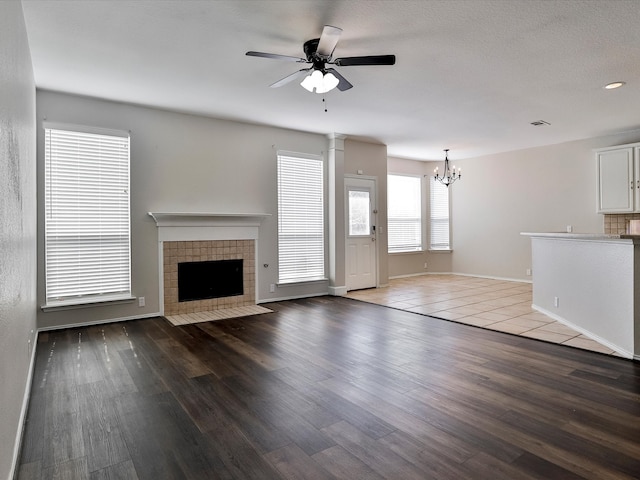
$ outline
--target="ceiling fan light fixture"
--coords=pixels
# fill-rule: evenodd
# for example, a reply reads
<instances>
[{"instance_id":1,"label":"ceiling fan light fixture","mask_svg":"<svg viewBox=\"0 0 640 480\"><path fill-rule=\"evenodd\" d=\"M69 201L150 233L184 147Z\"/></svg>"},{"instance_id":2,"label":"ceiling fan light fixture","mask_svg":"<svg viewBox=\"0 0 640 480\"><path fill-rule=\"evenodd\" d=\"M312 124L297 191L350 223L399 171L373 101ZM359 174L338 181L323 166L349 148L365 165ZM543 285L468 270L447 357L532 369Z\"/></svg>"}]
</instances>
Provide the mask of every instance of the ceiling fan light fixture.
<instances>
[{"instance_id":1,"label":"ceiling fan light fixture","mask_svg":"<svg viewBox=\"0 0 640 480\"><path fill-rule=\"evenodd\" d=\"M311 92L315 92L319 94L325 93L335 88L339 82L338 78L330 72L324 73L319 70L314 70L311 74L306 76L303 80L300 85L308 91Z\"/></svg>"},{"instance_id":2,"label":"ceiling fan light fixture","mask_svg":"<svg viewBox=\"0 0 640 480\"><path fill-rule=\"evenodd\" d=\"M327 92L336 88L339 82L338 78L330 72L326 72L323 77L323 85L321 90L316 89L316 93L323 93Z\"/></svg>"}]
</instances>

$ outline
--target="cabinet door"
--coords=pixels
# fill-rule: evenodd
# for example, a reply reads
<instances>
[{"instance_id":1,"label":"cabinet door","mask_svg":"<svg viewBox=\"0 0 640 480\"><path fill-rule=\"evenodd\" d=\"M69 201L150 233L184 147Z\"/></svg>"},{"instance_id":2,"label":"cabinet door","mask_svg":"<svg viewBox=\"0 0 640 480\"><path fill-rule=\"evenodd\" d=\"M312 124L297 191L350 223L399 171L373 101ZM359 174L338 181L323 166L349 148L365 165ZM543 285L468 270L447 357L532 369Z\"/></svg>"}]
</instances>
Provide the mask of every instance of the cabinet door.
<instances>
[{"instance_id":1,"label":"cabinet door","mask_svg":"<svg viewBox=\"0 0 640 480\"><path fill-rule=\"evenodd\" d=\"M598 213L621 213L634 211L634 195L635 185L634 178L633 147L624 148L597 152L596 156L597 160L598 178L597 192L598 202L597 209Z\"/></svg>"},{"instance_id":2,"label":"cabinet door","mask_svg":"<svg viewBox=\"0 0 640 480\"><path fill-rule=\"evenodd\" d=\"M634 150L634 178L633 176L635 182L634 195L635 200L634 205L634 212L640 212L640 147L635 147Z\"/></svg>"}]
</instances>

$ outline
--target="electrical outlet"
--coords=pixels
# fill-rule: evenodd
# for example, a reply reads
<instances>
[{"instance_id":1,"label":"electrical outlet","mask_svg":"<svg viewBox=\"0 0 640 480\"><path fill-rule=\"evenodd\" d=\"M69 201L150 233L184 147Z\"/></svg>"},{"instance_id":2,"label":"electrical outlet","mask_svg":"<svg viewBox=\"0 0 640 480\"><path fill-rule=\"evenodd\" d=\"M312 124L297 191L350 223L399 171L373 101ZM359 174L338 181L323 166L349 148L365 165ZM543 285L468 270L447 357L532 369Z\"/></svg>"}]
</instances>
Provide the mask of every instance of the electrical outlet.
<instances>
[{"instance_id":1,"label":"electrical outlet","mask_svg":"<svg viewBox=\"0 0 640 480\"><path fill-rule=\"evenodd\" d=\"M424 269L427 269L427 262L425 262L424 265Z\"/></svg>"},{"instance_id":2,"label":"electrical outlet","mask_svg":"<svg viewBox=\"0 0 640 480\"><path fill-rule=\"evenodd\" d=\"M271 293L275 292L275 284L270 284L270 286L269 290Z\"/></svg>"},{"instance_id":3,"label":"electrical outlet","mask_svg":"<svg viewBox=\"0 0 640 480\"><path fill-rule=\"evenodd\" d=\"M572 233L573 229L572 225L567 225L566 228L566 232L568 233Z\"/></svg>"},{"instance_id":4,"label":"electrical outlet","mask_svg":"<svg viewBox=\"0 0 640 480\"><path fill-rule=\"evenodd\" d=\"M526 270L526 274L527 276L531 276L532 275L532 271L531 268L527 268Z\"/></svg>"},{"instance_id":5,"label":"electrical outlet","mask_svg":"<svg viewBox=\"0 0 640 480\"><path fill-rule=\"evenodd\" d=\"M27 341L27 346L28 356L31 357L32 351L32 340L34 336L34 330L32 329L31 328L29 337Z\"/></svg>"},{"instance_id":6,"label":"electrical outlet","mask_svg":"<svg viewBox=\"0 0 640 480\"><path fill-rule=\"evenodd\" d=\"M554 307L559 307L559 297L555 296L554 299Z\"/></svg>"},{"instance_id":7,"label":"electrical outlet","mask_svg":"<svg viewBox=\"0 0 640 480\"><path fill-rule=\"evenodd\" d=\"M145 302L145 297L138 297L138 306L140 307L144 307L146 303Z\"/></svg>"}]
</instances>

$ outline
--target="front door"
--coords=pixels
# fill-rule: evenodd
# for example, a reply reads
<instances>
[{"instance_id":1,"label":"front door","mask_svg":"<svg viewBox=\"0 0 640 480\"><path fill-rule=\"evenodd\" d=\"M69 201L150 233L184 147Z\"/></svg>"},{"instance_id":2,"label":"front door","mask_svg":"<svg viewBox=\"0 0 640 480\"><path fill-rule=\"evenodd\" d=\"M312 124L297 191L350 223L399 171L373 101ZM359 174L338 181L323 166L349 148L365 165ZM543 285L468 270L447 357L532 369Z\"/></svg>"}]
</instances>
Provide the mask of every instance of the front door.
<instances>
[{"instance_id":1,"label":"front door","mask_svg":"<svg viewBox=\"0 0 640 480\"><path fill-rule=\"evenodd\" d=\"M355 290L376 287L377 277L377 269L376 228L375 221L376 215L375 181L371 179L357 178L345 178L346 194L346 273L347 277L346 282L347 290Z\"/></svg>"}]
</instances>

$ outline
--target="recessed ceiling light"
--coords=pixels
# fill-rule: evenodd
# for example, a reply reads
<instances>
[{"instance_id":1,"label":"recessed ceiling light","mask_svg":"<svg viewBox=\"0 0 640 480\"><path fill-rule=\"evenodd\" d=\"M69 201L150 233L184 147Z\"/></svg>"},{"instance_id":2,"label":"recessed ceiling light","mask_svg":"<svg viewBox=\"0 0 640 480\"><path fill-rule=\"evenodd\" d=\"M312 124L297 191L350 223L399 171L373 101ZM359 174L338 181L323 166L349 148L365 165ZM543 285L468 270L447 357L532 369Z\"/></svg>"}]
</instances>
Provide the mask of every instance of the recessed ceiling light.
<instances>
[{"instance_id":1,"label":"recessed ceiling light","mask_svg":"<svg viewBox=\"0 0 640 480\"><path fill-rule=\"evenodd\" d=\"M618 81L617 82L613 82L608 84L603 87L606 89L615 89L624 86L626 82Z\"/></svg>"}]
</instances>

